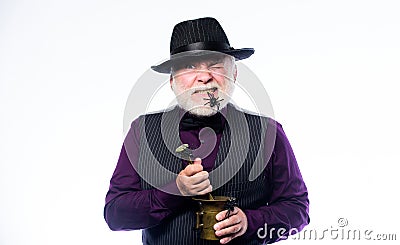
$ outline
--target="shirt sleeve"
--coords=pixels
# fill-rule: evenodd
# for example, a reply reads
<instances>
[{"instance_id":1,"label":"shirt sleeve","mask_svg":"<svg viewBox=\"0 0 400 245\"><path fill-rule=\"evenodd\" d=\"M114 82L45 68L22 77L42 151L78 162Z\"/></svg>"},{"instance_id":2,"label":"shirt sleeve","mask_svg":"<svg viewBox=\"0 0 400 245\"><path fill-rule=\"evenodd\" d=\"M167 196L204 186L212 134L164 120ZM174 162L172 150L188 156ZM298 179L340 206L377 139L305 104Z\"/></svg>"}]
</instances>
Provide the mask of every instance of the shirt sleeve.
<instances>
[{"instance_id":1,"label":"shirt sleeve","mask_svg":"<svg viewBox=\"0 0 400 245\"><path fill-rule=\"evenodd\" d=\"M143 190L141 187L141 181L140 177L134 168L139 158L139 140L140 136L139 127L139 119L136 119L132 124L125 140L130 138L129 151L127 155L127 148L123 144L117 164L111 179L109 189L106 196L106 203L104 209L104 217L108 225L111 230L127 230L142 229L154 226L158 224L164 219L180 208L185 203L185 197L180 196L167 193L157 189ZM170 184L169 188L177 188L175 182Z\"/></svg>"},{"instance_id":2,"label":"shirt sleeve","mask_svg":"<svg viewBox=\"0 0 400 245\"><path fill-rule=\"evenodd\" d=\"M258 239L272 243L282 239L286 239L289 234L291 235L303 229L303 227L309 223L309 207L308 192L291 146L280 124L270 118L267 131L265 148L267 148L271 131L276 134L274 148L268 162L265 170L267 185L268 196L270 197L266 205L254 210L244 210L248 220L248 228L244 236L248 238Z\"/></svg>"}]
</instances>

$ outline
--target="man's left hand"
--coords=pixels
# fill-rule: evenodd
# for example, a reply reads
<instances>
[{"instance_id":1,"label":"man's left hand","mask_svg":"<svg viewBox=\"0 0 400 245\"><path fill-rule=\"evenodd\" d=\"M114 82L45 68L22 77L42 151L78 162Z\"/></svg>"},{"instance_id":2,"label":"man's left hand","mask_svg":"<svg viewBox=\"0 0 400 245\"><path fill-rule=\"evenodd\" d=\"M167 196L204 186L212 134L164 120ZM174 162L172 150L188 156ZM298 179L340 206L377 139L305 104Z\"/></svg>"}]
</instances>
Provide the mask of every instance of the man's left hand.
<instances>
[{"instance_id":1,"label":"man's left hand","mask_svg":"<svg viewBox=\"0 0 400 245\"><path fill-rule=\"evenodd\" d=\"M225 219L226 213L229 211L227 210L222 211L216 215L216 218L219 222L216 224L214 226L216 236L223 237L220 241L221 244L225 244L237 237L243 235L246 231L248 227L247 218L244 212L238 207L234 207L234 210L230 212L230 216Z\"/></svg>"}]
</instances>

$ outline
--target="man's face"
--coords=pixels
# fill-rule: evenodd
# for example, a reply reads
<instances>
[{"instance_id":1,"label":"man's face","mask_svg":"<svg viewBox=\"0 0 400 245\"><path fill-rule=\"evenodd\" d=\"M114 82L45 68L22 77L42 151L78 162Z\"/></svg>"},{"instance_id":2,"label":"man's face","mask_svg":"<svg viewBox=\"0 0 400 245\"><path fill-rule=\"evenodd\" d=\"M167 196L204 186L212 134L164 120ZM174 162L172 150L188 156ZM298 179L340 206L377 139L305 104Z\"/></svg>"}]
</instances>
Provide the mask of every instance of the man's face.
<instances>
[{"instance_id":1,"label":"man's face","mask_svg":"<svg viewBox=\"0 0 400 245\"><path fill-rule=\"evenodd\" d=\"M231 98L234 90L234 83L236 79L236 67L234 57L226 55L214 55L201 58L198 57L176 64L172 70L170 81L171 87L176 96L179 106L190 113L199 116L210 116L216 113L227 105Z\"/></svg>"}]
</instances>

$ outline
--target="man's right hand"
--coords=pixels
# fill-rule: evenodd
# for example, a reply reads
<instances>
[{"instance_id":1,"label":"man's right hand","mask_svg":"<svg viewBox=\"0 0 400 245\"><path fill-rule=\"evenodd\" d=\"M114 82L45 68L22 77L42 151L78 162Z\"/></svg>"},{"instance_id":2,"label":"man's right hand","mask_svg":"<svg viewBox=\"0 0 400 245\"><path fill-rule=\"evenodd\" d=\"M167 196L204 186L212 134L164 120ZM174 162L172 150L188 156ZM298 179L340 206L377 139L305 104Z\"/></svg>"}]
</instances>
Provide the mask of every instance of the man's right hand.
<instances>
[{"instance_id":1,"label":"man's right hand","mask_svg":"<svg viewBox=\"0 0 400 245\"><path fill-rule=\"evenodd\" d=\"M208 178L210 174L206 171L203 171L203 167L201 164L201 158L196 158L193 164L189 164L185 169L180 172L176 180L177 186L180 192L184 196L190 196L203 195L208 193L212 191L212 187Z\"/></svg>"}]
</instances>

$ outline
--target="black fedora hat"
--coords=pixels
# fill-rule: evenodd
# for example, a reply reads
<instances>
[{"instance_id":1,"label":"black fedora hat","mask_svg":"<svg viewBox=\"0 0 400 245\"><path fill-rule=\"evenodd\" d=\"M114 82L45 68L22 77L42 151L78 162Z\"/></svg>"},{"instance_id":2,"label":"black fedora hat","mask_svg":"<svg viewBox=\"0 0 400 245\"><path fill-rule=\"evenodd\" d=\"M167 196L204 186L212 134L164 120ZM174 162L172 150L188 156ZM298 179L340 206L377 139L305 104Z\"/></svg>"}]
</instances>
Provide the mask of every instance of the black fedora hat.
<instances>
[{"instance_id":1,"label":"black fedora hat","mask_svg":"<svg viewBox=\"0 0 400 245\"><path fill-rule=\"evenodd\" d=\"M170 45L170 59L158 65L150 67L155 71L162 73L170 73L172 66L177 62L179 62L186 58L203 56L212 53L216 53L218 52L233 56L237 60L245 59L251 56L254 52L254 48L249 48L235 49L231 46L225 33L219 22L213 18L207 17L198 19L184 21L175 25L172 33Z\"/></svg>"}]
</instances>

